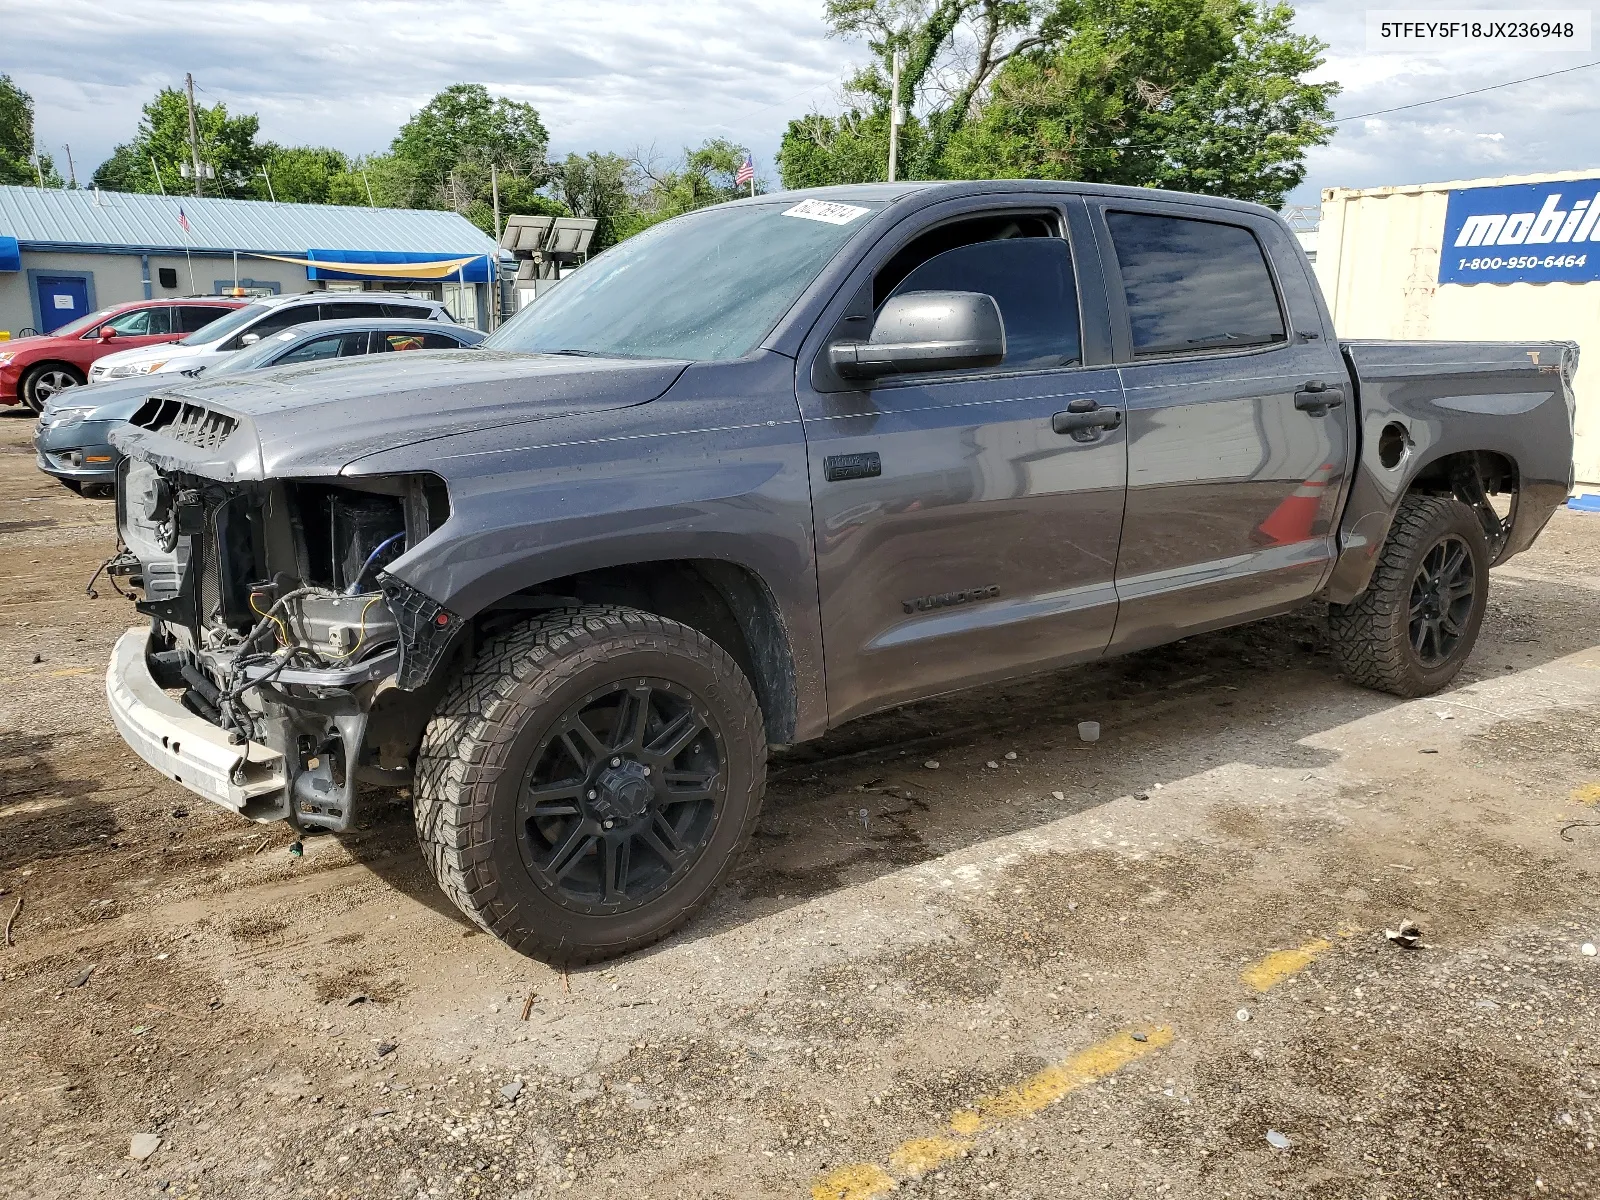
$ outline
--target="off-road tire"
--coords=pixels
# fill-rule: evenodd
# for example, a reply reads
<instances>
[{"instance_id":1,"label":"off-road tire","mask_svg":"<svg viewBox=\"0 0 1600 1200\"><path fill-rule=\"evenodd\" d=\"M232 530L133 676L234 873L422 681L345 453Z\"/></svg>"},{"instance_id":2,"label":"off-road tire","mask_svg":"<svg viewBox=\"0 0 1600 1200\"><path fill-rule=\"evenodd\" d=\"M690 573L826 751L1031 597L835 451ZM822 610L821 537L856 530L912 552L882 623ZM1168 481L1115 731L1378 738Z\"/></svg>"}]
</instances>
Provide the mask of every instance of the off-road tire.
<instances>
[{"instance_id":1,"label":"off-road tire","mask_svg":"<svg viewBox=\"0 0 1600 1200\"><path fill-rule=\"evenodd\" d=\"M42 381L57 376L72 380L65 387L81 386L87 381L82 373L69 365L58 362L45 362L30 368L22 377L19 384L19 397L26 408L35 414L41 413L47 398L38 394ZM52 395L55 391L62 389L52 389Z\"/></svg>"},{"instance_id":2,"label":"off-road tire","mask_svg":"<svg viewBox=\"0 0 1600 1200\"><path fill-rule=\"evenodd\" d=\"M756 825L765 788L766 744L762 715L752 688L733 658L710 638L683 624L628 607L595 605L552 610L484 642L440 702L424 734L417 762L414 815L422 852L441 888L468 918L521 953L557 965L576 965L621 955L655 943L682 926L709 901L728 875ZM515 814L541 733L577 698L609 681L644 676L667 680L695 690L718 720L727 779L721 807L698 858L660 896L629 912L601 915L575 913L543 892L524 864Z\"/></svg>"},{"instance_id":3,"label":"off-road tire","mask_svg":"<svg viewBox=\"0 0 1600 1200\"><path fill-rule=\"evenodd\" d=\"M1350 605L1329 605L1328 622L1331 645L1347 679L1362 686L1408 698L1431 694L1450 683L1474 648L1485 610L1491 553L1480 521L1471 508L1456 498L1413 494L1404 499L1393 522L1366 591ZM1412 585L1426 556L1446 539L1457 538L1467 546L1474 574L1471 606L1454 649L1438 664L1427 665L1412 645L1410 615Z\"/></svg>"}]
</instances>

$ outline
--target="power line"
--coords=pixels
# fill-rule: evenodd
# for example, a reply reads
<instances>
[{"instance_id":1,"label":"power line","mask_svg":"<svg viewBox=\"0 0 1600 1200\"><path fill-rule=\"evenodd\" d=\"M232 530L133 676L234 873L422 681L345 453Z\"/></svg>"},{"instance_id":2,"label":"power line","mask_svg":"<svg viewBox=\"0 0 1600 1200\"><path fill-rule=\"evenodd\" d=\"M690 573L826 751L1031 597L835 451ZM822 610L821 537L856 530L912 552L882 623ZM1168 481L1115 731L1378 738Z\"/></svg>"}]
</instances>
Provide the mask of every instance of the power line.
<instances>
[{"instance_id":1,"label":"power line","mask_svg":"<svg viewBox=\"0 0 1600 1200\"><path fill-rule=\"evenodd\" d=\"M1600 60L1593 62L1491 85L1462 92L1384 109L1334 119L1335 124L1407 110L1465 97L1577 71L1600 65Z\"/></svg>"}]
</instances>

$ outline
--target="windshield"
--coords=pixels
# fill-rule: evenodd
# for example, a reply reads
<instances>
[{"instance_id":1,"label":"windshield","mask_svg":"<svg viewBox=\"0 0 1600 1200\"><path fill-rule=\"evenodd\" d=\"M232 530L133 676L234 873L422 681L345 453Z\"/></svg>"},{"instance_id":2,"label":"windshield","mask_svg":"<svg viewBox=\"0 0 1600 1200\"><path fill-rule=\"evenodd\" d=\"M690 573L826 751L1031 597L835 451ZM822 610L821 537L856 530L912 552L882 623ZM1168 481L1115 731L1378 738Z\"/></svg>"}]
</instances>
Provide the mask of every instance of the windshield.
<instances>
[{"instance_id":1,"label":"windshield","mask_svg":"<svg viewBox=\"0 0 1600 1200\"><path fill-rule=\"evenodd\" d=\"M220 362L213 364L206 372L208 378L217 375L230 375L254 369L265 364L267 360L283 351L287 343L294 341L304 331L299 328L291 328L264 338L259 342L230 354Z\"/></svg>"},{"instance_id":2,"label":"windshield","mask_svg":"<svg viewBox=\"0 0 1600 1200\"><path fill-rule=\"evenodd\" d=\"M488 349L704 360L733 360L751 352L877 206L846 205L810 200L706 209L660 224L604 252L522 311L482 344Z\"/></svg>"},{"instance_id":3,"label":"windshield","mask_svg":"<svg viewBox=\"0 0 1600 1200\"><path fill-rule=\"evenodd\" d=\"M46 336L59 337L65 337L80 334L100 323L110 316L113 310L101 310L49 332Z\"/></svg>"},{"instance_id":4,"label":"windshield","mask_svg":"<svg viewBox=\"0 0 1600 1200\"><path fill-rule=\"evenodd\" d=\"M270 306L253 303L232 311L182 339L178 344L186 346L197 346L213 344L226 338L268 311Z\"/></svg>"}]
</instances>

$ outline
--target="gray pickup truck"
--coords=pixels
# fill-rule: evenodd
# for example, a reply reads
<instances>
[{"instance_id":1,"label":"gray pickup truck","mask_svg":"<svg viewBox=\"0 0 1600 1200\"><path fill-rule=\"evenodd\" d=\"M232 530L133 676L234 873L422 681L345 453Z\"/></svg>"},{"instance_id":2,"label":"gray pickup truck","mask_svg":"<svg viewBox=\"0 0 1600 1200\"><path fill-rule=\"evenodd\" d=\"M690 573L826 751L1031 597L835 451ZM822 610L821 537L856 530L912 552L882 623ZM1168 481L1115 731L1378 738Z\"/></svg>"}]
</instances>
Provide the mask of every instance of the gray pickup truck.
<instances>
[{"instance_id":1,"label":"gray pickup truck","mask_svg":"<svg viewBox=\"0 0 1600 1200\"><path fill-rule=\"evenodd\" d=\"M1340 342L1298 242L1271 210L1215 198L1069 183L1001 182L870 185L747 199L670 220L598 256L470 352L436 351L300 367L156 392L120 433L119 553L106 567L150 621L119 641L106 678L112 718L129 745L165 775L246 817L342 831L363 814L362 783L412 787L419 841L441 886L468 916L518 950L554 962L584 962L643 947L685 923L723 881L758 818L769 747L813 739L850 718L940 693L1145 648L1320 601L1347 677L1405 697L1442 688L1470 654L1484 611L1490 565L1528 547L1570 487L1573 344Z\"/></svg>"}]
</instances>

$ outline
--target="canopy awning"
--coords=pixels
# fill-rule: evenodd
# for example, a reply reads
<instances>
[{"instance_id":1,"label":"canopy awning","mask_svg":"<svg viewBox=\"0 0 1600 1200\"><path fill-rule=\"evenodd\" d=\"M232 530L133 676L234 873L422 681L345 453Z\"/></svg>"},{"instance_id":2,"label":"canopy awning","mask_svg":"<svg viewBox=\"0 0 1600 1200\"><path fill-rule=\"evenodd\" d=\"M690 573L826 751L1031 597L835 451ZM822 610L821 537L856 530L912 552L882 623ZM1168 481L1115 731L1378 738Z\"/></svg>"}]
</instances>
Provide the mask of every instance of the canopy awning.
<instances>
[{"instance_id":1,"label":"canopy awning","mask_svg":"<svg viewBox=\"0 0 1600 1200\"><path fill-rule=\"evenodd\" d=\"M17 272L21 270L21 263L19 242L16 238L0 234L0 272Z\"/></svg>"},{"instance_id":2,"label":"canopy awning","mask_svg":"<svg viewBox=\"0 0 1600 1200\"><path fill-rule=\"evenodd\" d=\"M450 256L402 251L382 251L311 249L306 254L314 264L341 264L337 270L321 265L308 265L308 278L314 280L354 280L366 278L415 279L437 280L452 279L475 283L490 282L496 277L495 255Z\"/></svg>"},{"instance_id":3,"label":"canopy awning","mask_svg":"<svg viewBox=\"0 0 1600 1200\"><path fill-rule=\"evenodd\" d=\"M422 253L382 251L342 251L313 249L303 258L244 251L250 257L305 266L309 280L358 280L374 278L410 280L459 280L463 282L488 282L495 278L494 256L489 254L446 258ZM325 265L337 263L338 270Z\"/></svg>"}]
</instances>

